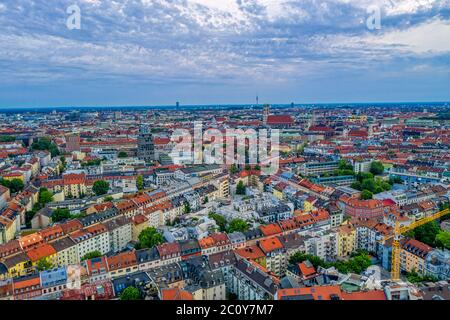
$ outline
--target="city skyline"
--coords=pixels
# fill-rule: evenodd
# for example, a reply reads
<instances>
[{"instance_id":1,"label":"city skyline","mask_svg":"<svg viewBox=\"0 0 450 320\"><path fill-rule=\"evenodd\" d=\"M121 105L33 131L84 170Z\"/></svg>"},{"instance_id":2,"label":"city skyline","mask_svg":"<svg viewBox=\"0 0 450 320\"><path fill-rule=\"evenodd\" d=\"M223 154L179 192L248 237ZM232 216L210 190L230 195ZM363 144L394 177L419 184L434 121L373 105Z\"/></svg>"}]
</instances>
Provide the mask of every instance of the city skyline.
<instances>
[{"instance_id":1,"label":"city skyline","mask_svg":"<svg viewBox=\"0 0 450 320\"><path fill-rule=\"evenodd\" d=\"M144 105L173 105L177 101L191 105L254 103L257 94L261 102L296 103L414 102L449 101L450 64L449 19L450 6L447 1L382 0L372 1L270 1L266 0L226 1L199 0L179 1L130 1L123 3L87 0L76 2L80 10L80 30L67 28L72 1L62 1L58 7L39 0L0 4L0 40L2 44L0 51L0 107ZM371 17L375 17L378 9L380 21L371 25Z\"/></svg>"}]
</instances>

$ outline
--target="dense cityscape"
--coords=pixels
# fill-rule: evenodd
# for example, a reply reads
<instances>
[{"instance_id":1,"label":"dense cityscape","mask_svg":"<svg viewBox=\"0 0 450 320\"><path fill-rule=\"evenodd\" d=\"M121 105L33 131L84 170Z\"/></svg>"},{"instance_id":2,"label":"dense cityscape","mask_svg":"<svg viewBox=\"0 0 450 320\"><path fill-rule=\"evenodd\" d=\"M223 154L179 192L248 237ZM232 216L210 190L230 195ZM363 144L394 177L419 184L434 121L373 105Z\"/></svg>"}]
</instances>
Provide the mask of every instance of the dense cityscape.
<instances>
[{"instance_id":1,"label":"dense cityscape","mask_svg":"<svg viewBox=\"0 0 450 320\"><path fill-rule=\"evenodd\" d=\"M178 103L172 107L0 109L0 277L0 300L427 300L449 300L450 256L450 106L446 103L323 105L263 105L257 104L241 106L183 106ZM267 175L258 155L257 161L250 161L253 142L249 137L226 137L221 141L207 138L206 130L224 134L228 129L263 131L279 138L268 147L276 158L277 170ZM184 141L185 155L174 154L182 137L175 132L195 133L194 123L200 123L202 144L199 149L192 140ZM208 157L217 141L227 161L212 163ZM245 160L239 163L233 153L242 146Z\"/></svg>"}]
</instances>

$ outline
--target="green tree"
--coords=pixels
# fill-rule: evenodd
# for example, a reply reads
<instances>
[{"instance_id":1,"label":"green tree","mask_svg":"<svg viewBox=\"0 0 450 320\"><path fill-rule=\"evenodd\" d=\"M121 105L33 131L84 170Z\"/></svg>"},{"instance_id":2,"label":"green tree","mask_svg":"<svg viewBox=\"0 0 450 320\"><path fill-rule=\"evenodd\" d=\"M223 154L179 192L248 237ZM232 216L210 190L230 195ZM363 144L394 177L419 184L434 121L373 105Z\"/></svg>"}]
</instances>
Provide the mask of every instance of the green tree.
<instances>
[{"instance_id":1,"label":"green tree","mask_svg":"<svg viewBox=\"0 0 450 320\"><path fill-rule=\"evenodd\" d=\"M357 174L357 177L356 175L358 181L361 182L366 179L374 179L374 175L372 173L368 172L361 172Z\"/></svg>"},{"instance_id":2,"label":"green tree","mask_svg":"<svg viewBox=\"0 0 450 320\"><path fill-rule=\"evenodd\" d=\"M374 192L376 187L375 180L373 179L364 179L361 185L363 190L368 190L372 192Z\"/></svg>"},{"instance_id":3,"label":"green tree","mask_svg":"<svg viewBox=\"0 0 450 320\"><path fill-rule=\"evenodd\" d=\"M238 170L236 165L234 164L233 163L230 167L230 172L231 174L235 174Z\"/></svg>"},{"instance_id":4,"label":"green tree","mask_svg":"<svg viewBox=\"0 0 450 320\"><path fill-rule=\"evenodd\" d=\"M106 202L110 202L114 200L115 199L111 196L107 196L103 199L105 203Z\"/></svg>"},{"instance_id":5,"label":"green tree","mask_svg":"<svg viewBox=\"0 0 450 320\"><path fill-rule=\"evenodd\" d=\"M16 193L22 191L24 188L24 184L22 181L22 180L16 178L11 180L7 180L2 178L1 180L0 178L0 184L8 188L9 188L11 193Z\"/></svg>"},{"instance_id":6,"label":"green tree","mask_svg":"<svg viewBox=\"0 0 450 320\"><path fill-rule=\"evenodd\" d=\"M393 185L394 184L403 184L403 180L399 177L395 176L394 177L390 177L389 180L389 184Z\"/></svg>"},{"instance_id":7,"label":"green tree","mask_svg":"<svg viewBox=\"0 0 450 320\"><path fill-rule=\"evenodd\" d=\"M41 258L37 263L37 270L39 271L43 271L51 269L54 267L51 262L50 262L46 259L45 258Z\"/></svg>"},{"instance_id":8,"label":"green tree","mask_svg":"<svg viewBox=\"0 0 450 320\"><path fill-rule=\"evenodd\" d=\"M445 231L441 230L442 231L439 231L435 238L435 243L436 247L448 249L450 249L450 232Z\"/></svg>"},{"instance_id":9,"label":"green tree","mask_svg":"<svg viewBox=\"0 0 450 320\"><path fill-rule=\"evenodd\" d=\"M412 283L429 282L437 282L438 280L438 279L430 275L422 275L418 274L415 270L411 270L413 271L407 273L406 276L407 280Z\"/></svg>"},{"instance_id":10,"label":"green tree","mask_svg":"<svg viewBox=\"0 0 450 320\"><path fill-rule=\"evenodd\" d=\"M375 162L372 162L370 168L370 172L374 175L379 175L383 174L384 171L384 167L382 163L377 161L373 161Z\"/></svg>"},{"instance_id":11,"label":"green tree","mask_svg":"<svg viewBox=\"0 0 450 320\"><path fill-rule=\"evenodd\" d=\"M189 203L189 202L186 201L184 204L183 210L184 214L189 214L191 211L191 207Z\"/></svg>"},{"instance_id":12,"label":"green tree","mask_svg":"<svg viewBox=\"0 0 450 320\"><path fill-rule=\"evenodd\" d=\"M140 292L137 288L133 286L128 286L120 295L120 300L141 300L142 298Z\"/></svg>"},{"instance_id":13,"label":"green tree","mask_svg":"<svg viewBox=\"0 0 450 320\"><path fill-rule=\"evenodd\" d=\"M373 193L371 191L367 190L363 190L361 193L361 200L364 200L373 199Z\"/></svg>"},{"instance_id":14,"label":"green tree","mask_svg":"<svg viewBox=\"0 0 450 320\"><path fill-rule=\"evenodd\" d=\"M128 156L128 154L124 151L120 151L118 154L118 158L127 158Z\"/></svg>"},{"instance_id":15,"label":"green tree","mask_svg":"<svg viewBox=\"0 0 450 320\"><path fill-rule=\"evenodd\" d=\"M245 221L241 219L238 218L231 220L228 226L227 231L228 233L237 232L242 232L247 231L249 227L246 221Z\"/></svg>"},{"instance_id":16,"label":"green tree","mask_svg":"<svg viewBox=\"0 0 450 320\"><path fill-rule=\"evenodd\" d=\"M106 181L103 180L99 180L94 182L93 187L92 189L97 196L103 195L108 193L109 187L109 183Z\"/></svg>"},{"instance_id":17,"label":"green tree","mask_svg":"<svg viewBox=\"0 0 450 320\"><path fill-rule=\"evenodd\" d=\"M136 183L138 190L143 190L144 188L143 176L142 175L138 175L136 179Z\"/></svg>"},{"instance_id":18,"label":"green tree","mask_svg":"<svg viewBox=\"0 0 450 320\"><path fill-rule=\"evenodd\" d=\"M361 182L357 181L356 181L351 184L351 188L361 191L362 189L362 187Z\"/></svg>"},{"instance_id":19,"label":"green tree","mask_svg":"<svg viewBox=\"0 0 450 320\"><path fill-rule=\"evenodd\" d=\"M15 136L0 136L0 142L13 142L17 139L16 138Z\"/></svg>"},{"instance_id":20,"label":"green tree","mask_svg":"<svg viewBox=\"0 0 450 320\"><path fill-rule=\"evenodd\" d=\"M45 188L41 188L39 192L39 203L42 205L44 205L53 201L53 194Z\"/></svg>"},{"instance_id":21,"label":"green tree","mask_svg":"<svg viewBox=\"0 0 450 320\"><path fill-rule=\"evenodd\" d=\"M52 157L54 157L60 154L59 150L55 143L48 137L43 137L41 138L40 138L32 144L32 149L35 150L46 150L50 152Z\"/></svg>"},{"instance_id":22,"label":"green tree","mask_svg":"<svg viewBox=\"0 0 450 320\"><path fill-rule=\"evenodd\" d=\"M227 223L226 219L221 215L214 213L210 213L209 216L209 218L213 219L219 227L220 231L222 232L226 231L226 227Z\"/></svg>"},{"instance_id":23,"label":"green tree","mask_svg":"<svg viewBox=\"0 0 450 320\"><path fill-rule=\"evenodd\" d=\"M439 225L437 221L432 221L424 225L418 227L413 230L412 230L405 234L406 236L411 237L428 245L434 247L435 245L436 236L440 233L440 229Z\"/></svg>"},{"instance_id":24,"label":"green tree","mask_svg":"<svg viewBox=\"0 0 450 320\"><path fill-rule=\"evenodd\" d=\"M237 185L236 190L236 194L241 195L245 195L246 188L242 180L240 180Z\"/></svg>"},{"instance_id":25,"label":"green tree","mask_svg":"<svg viewBox=\"0 0 450 320\"><path fill-rule=\"evenodd\" d=\"M96 250L94 251L92 251L85 254L81 259L83 261L92 259L101 257L102 255L100 251Z\"/></svg>"},{"instance_id":26,"label":"green tree","mask_svg":"<svg viewBox=\"0 0 450 320\"><path fill-rule=\"evenodd\" d=\"M71 216L70 212L68 208L57 208L59 209L55 209L52 214L52 221L54 222L58 222L67 219L71 218Z\"/></svg>"},{"instance_id":27,"label":"green tree","mask_svg":"<svg viewBox=\"0 0 450 320\"><path fill-rule=\"evenodd\" d=\"M353 166L345 160L341 159L343 160L340 160L338 166L339 170L344 170L351 171L353 175Z\"/></svg>"},{"instance_id":28,"label":"green tree","mask_svg":"<svg viewBox=\"0 0 450 320\"><path fill-rule=\"evenodd\" d=\"M142 230L138 237L141 247L142 248L151 248L157 245L161 244L165 242L163 236L153 227L149 227Z\"/></svg>"}]
</instances>

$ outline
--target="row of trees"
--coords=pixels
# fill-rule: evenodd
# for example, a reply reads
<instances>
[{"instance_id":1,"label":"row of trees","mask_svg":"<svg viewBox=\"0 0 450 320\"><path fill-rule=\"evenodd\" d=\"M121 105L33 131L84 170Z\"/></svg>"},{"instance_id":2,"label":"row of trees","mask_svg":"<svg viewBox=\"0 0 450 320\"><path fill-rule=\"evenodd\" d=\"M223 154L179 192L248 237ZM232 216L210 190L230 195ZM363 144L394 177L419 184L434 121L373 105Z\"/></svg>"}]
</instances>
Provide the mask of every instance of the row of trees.
<instances>
[{"instance_id":1,"label":"row of trees","mask_svg":"<svg viewBox=\"0 0 450 320\"><path fill-rule=\"evenodd\" d=\"M0 178L0 184L7 188L9 188L11 193L16 193L22 191L24 188L24 184L22 180L16 178L11 180L7 180L2 178L1 180Z\"/></svg>"},{"instance_id":2,"label":"row of trees","mask_svg":"<svg viewBox=\"0 0 450 320\"><path fill-rule=\"evenodd\" d=\"M446 231L440 229L439 223L436 221L431 221L431 222L416 228L405 233L405 236L415 239L429 245L430 246L443 249L450 249L450 232Z\"/></svg>"},{"instance_id":3,"label":"row of trees","mask_svg":"<svg viewBox=\"0 0 450 320\"><path fill-rule=\"evenodd\" d=\"M296 264L308 260L316 269L320 266L326 268L334 267L342 273L347 273L351 272L353 273L360 274L368 268L372 264L370 257L367 252L361 250L354 253L347 261L327 262L319 257L312 255L299 252L296 253L290 257L289 262L292 264Z\"/></svg>"},{"instance_id":4,"label":"row of trees","mask_svg":"<svg viewBox=\"0 0 450 320\"><path fill-rule=\"evenodd\" d=\"M355 189L362 191L361 195L361 199L373 199L373 194L377 194L386 191L391 190L393 182L390 180L389 182L385 181L379 177L375 177L371 172L367 173L358 173L356 177L358 179L350 186Z\"/></svg>"},{"instance_id":5,"label":"row of trees","mask_svg":"<svg viewBox=\"0 0 450 320\"><path fill-rule=\"evenodd\" d=\"M16 138L15 136L4 135L6 136L0 136L0 142L13 142L17 139Z\"/></svg>"},{"instance_id":6,"label":"row of trees","mask_svg":"<svg viewBox=\"0 0 450 320\"><path fill-rule=\"evenodd\" d=\"M435 277L430 275L422 275L418 274L414 269L412 272L408 272L406 275L407 280L412 283L431 282L436 282L439 280Z\"/></svg>"}]
</instances>

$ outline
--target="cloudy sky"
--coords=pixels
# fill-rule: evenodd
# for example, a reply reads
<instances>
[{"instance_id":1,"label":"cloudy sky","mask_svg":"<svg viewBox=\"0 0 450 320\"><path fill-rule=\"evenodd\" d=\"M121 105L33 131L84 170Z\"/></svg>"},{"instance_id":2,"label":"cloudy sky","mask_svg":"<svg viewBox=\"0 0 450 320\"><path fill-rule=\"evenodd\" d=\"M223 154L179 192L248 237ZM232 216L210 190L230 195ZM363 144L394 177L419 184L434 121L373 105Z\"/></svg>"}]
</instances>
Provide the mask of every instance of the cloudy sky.
<instances>
[{"instance_id":1,"label":"cloudy sky","mask_svg":"<svg viewBox=\"0 0 450 320\"><path fill-rule=\"evenodd\" d=\"M177 100L184 104L254 103L257 93L261 102L285 103L417 101L450 101L450 0L123 0L119 1L93 0L0 0L0 107L31 106L114 105L173 105ZM81 11L81 30L69 30L66 25L68 16L67 7L77 4ZM370 30L366 23L375 7L381 11L381 29Z\"/></svg>"}]
</instances>

